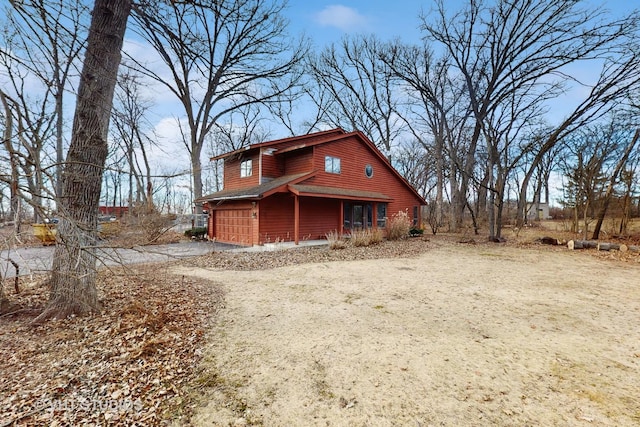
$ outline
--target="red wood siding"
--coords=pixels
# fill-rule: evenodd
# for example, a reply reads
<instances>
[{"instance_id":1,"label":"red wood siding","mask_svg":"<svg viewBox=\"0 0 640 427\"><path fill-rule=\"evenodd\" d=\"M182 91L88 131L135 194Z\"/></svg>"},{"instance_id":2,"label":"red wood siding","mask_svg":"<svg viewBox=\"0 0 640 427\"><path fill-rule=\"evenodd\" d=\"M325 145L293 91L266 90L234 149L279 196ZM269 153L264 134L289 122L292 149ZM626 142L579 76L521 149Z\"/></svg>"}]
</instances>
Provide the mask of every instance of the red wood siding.
<instances>
[{"instance_id":1,"label":"red wood siding","mask_svg":"<svg viewBox=\"0 0 640 427\"><path fill-rule=\"evenodd\" d=\"M341 205L339 200L335 199L327 199L311 197L300 197L300 240L311 240L324 239L327 233L331 231L340 231L340 213Z\"/></svg>"},{"instance_id":2,"label":"red wood siding","mask_svg":"<svg viewBox=\"0 0 640 427\"><path fill-rule=\"evenodd\" d=\"M262 178L276 178L284 175L284 165L281 158L275 155L263 153L261 157L262 159Z\"/></svg>"},{"instance_id":3,"label":"red wood siding","mask_svg":"<svg viewBox=\"0 0 640 427\"><path fill-rule=\"evenodd\" d=\"M259 184L259 170L258 157L257 152L252 155L232 160L225 160L224 165L224 189L226 190L242 188L255 186ZM240 178L240 166L241 162L248 159L252 159L252 175L248 177Z\"/></svg>"},{"instance_id":4,"label":"red wood siding","mask_svg":"<svg viewBox=\"0 0 640 427\"><path fill-rule=\"evenodd\" d=\"M288 153L282 155L285 166L285 174L288 175L314 171L314 157L312 148L307 148Z\"/></svg>"},{"instance_id":5,"label":"red wood siding","mask_svg":"<svg viewBox=\"0 0 640 427\"><path fill-rule=\"evenodd\" d=\"M408 209L408 213L412 218L413 206L421 206L421 201L389 168L387 164L373 153L369 148L354 136L345 139L316 146L314 152L314 161L316 169L320 171L316 176L305 181L304 184L356 189L376 192L384 194L393 198L388 205L387 212L389 217L401 210ZM341 158L341 174L334 174L324 172L324 163L326 155ZM373 178L367 178L365 174L365 167L368 163L373 166Z\"/></svg>"},{"instance_id":6,"label":"red wood siding","mask_svg":"<svg viewBox=\"0 0 640 427\"><path fill-rule=\"evenodd\" d=\"M277 194L260 201L259 234L259 243L272 243L276 241L294 241L294 197L289 194Z\"/></svg>"}]
</instances>

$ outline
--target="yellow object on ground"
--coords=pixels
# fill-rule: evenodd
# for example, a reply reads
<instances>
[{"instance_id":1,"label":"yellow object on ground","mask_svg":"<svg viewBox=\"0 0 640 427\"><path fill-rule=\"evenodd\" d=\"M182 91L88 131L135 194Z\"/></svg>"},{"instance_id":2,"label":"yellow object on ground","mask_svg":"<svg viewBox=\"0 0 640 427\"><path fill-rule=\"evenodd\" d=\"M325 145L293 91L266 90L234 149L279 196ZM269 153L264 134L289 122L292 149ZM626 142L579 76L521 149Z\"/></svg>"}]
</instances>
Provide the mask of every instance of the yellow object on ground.
<instances>
[{"instance_id":1,"label":"yellow object on ground","mask_svg":"<svg viewBox=\"0 0 640 427\"><path fill-rule=\"evenodd\" d=\"M45 246L55 244L56 228L55 230L56 224L49 224L41 223L39 224L32 224L34 236L40 240Z\"/></svg>"},{"instance_id":2,"label":"yellow object on ground","mask_svg":"<svg viewBox=\"0 0 640 427\"><path fill-rule=\"evenodd\" d=\"M120 221L117 220L113 221L100 222L98 225L98 231L101 238L106 238L118 235L120 232L121 226Z\"/></svg>"}]
</instances>

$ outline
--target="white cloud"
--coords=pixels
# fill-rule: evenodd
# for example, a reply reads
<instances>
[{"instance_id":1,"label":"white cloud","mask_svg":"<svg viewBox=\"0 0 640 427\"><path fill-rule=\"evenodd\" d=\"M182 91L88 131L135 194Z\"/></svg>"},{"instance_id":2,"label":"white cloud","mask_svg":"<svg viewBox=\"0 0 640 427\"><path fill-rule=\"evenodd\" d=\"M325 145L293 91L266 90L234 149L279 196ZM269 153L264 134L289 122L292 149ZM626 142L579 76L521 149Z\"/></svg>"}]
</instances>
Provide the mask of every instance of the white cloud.
<instances>
[{"instance_id":1,"label":"white cloud","mask_svg":"<svg viewBox=\"0 0 640 427\"><path fill-rule=\"evenodd\" d=\"M315 15L315 21L322 26L335 27L343 31L348 32L366 29L369 25L369 18L361 14L355 9L341 5L329 5Z\"/></svg>"}]
</instances>

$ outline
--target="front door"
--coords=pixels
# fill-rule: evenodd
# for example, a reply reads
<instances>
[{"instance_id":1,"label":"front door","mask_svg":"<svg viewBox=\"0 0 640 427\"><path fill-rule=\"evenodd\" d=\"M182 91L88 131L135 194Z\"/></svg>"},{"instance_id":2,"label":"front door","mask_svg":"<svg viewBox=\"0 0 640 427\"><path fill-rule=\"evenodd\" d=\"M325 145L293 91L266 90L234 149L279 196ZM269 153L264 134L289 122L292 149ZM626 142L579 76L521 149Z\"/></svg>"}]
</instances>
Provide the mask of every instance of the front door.
<instances>
[{"instance_id":1,"label":"front door","mask_svg":"<svg viewBox=\"0 0 640 427\"><path fill-rule=\"evenodd\" d=\"M373 214L372 204L368 203L357 203L344 203L344 227L345 231L355 230L367 228L372 228Z\"/></svg>"}]
</instances>

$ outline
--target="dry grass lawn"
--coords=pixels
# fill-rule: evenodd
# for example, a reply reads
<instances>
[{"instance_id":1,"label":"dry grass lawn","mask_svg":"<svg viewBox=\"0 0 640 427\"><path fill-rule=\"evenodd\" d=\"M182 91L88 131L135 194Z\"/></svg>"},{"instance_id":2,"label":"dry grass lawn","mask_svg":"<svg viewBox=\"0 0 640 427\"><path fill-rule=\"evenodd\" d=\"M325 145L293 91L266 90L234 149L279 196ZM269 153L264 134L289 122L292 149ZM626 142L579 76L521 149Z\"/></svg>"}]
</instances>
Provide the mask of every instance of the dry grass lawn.
<instances>
[{"instance_id":1,"label":"dry grass lawn","mask_svg":"<svg viewBox=\"0 0 640 427\"><path fill-rule=\"evenodd\" d=\"M476 426L481 425L636 426L640 424L640 267L638 254L594 256L594 252L572 252L563 247L528 245L463 244L434 237L420 255L409 258L345 261L322 261L254 271L237 271L193 266L176 268L175 273L207 279L223 287L226 302L210 335L199 379L201 398L192 424L204 426L249 425L282 426L302 425L365 426Z\"/></svg>"}]
</instances>

